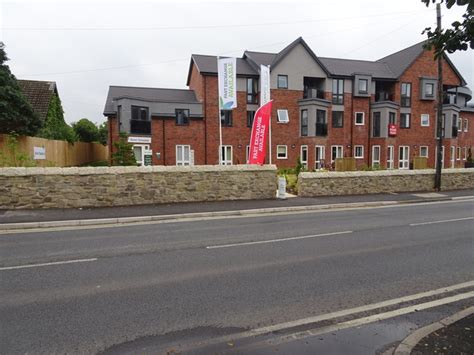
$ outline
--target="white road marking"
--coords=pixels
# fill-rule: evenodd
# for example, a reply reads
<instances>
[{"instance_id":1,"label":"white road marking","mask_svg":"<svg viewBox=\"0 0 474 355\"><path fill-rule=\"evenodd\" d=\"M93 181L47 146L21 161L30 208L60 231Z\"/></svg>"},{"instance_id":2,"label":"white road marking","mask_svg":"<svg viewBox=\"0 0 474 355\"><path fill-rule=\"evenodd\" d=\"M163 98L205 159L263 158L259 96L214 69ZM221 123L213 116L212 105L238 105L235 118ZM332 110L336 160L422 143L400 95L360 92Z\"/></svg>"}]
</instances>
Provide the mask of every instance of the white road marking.
<instances>
[{"instance_id":1,"label":"white road marking","mask_svg":"<svg viewBox=\"0 0 474 355\"><path fill-rule=\"evenodd\" d=\"M231 247L244 246L260 244L273 243L287 241L306 239L328 236L336 235L347 234L353 233L353 231L342 231L340 232L325 233L323 234L311 235L292 237L277 239L266 240L258 241L247 242L219 245L207 246L206 249L210 249L227 248Z\"/></svg>"},{"instance_id":2,"label":"white road marking","mask_svg":"<svg viewBox=\"0 0 474 355\"><path fill-rule=\"evenodd\" d=\"M267 342L275 345L295 340L341 330L371 323L403 315L417 311L421 311L427 309L467 299L474 297L474 291L470 292L464 293L440 299L406 307L391 311L372 315L370 316L359 318L329 326L318 328L313 330L309 330L288 335L272 340Z\"/></svg>"},{"instance_id":3,"label":"white road marking","mask_svg":"<svg viewBox=\"0 0 474 355\"><path fill-rule=\"evenodd\" d=\"M445 220L441 220L425 222L416 223L408 224L411 226L416 226L434 224L443 223L454 222L459 221L470 220L474 219L474 217L464 217L466 218L461 218Z\"/></svg>"},{"instance_id":4,"label":"white road marking","mask_svg":"<svg viewBox=\"0 0 474 355\"><path fill-rule=\"evenodd\" d=\"M16 266L4 267L0 267L0 271L19 269L28 268L42 267L46 266L59 265L76 263L89 262L99 260L96 258L90 258L88 259L79 259L62 261L45 263L33 264L20 265Z\"/></svg>"},{"instance_id":5,"label":"white road marking","mask_svg":"<svg viewBox=\"0 0 474 355\"><path fill-rule=\"evenodd\" d=\"M254 329L240 333L216 338L206 343L206 345L215 344L263 335L291 328L334 319L359 313L375 310L381 308L418 300L426 297L430 297L467 288L474 287L474 280L470 281L441 288L401 297L371 304L343 310L297 320ZM425 309L431 307L435 307L437 302L455 302L454 298L448 296L448 298L437 300L414 306L412 312L420 309L421 305L424 305ZM353 327L347 322L323 328L330 332L329 327L338 327L333 330L343 329L342 325L347 324L346 328ZM466 298L474 297L474 291L471 291ZM383 313L369 317L376 317L375 322ZM454 297L461 296L462 300L466 293L453 296ZM352 320L351 323L357 320Z\"/></svg>"}]
</instances>

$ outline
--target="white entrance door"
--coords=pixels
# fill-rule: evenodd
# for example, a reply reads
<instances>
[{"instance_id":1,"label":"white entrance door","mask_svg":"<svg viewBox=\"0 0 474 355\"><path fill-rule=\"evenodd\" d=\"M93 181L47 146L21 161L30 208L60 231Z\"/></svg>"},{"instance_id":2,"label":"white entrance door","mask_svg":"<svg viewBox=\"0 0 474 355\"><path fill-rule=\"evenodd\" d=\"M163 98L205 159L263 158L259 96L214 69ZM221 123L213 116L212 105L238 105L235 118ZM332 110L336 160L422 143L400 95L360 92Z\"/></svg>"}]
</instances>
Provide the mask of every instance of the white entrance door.
<instances>
[{"instance_id":1,"label":"white entrance door","mask_svg":"<svg viewBox=\"0 0 474 355\"><path fill-rule=\"evenodd\" d=\"M144 166L145 162L144 156L144 152L150 149L149 146L150 145L134 145L133 148L133 152L138 166Z\"/></svg>"},{"instance_id":2,"label":"white entrance door","mask_svg":"<svg viewBox=\"0 0 474 355\"><path fill-rule=\"evenodd\" d=\"M400 146L399 149L399 169L409 169L409 146Z\"/></svg>"},{"instance_id":3,"label":"white entrance door","mask_svg":"<svg viewBox=\"0 0 474 355\"><path fill-rule=\"evenodd\" d=\"M221 160L220 165L232 165L232 146L230 145L224 145L222 146L221 147Z\"/></svg>"}]
</instances>

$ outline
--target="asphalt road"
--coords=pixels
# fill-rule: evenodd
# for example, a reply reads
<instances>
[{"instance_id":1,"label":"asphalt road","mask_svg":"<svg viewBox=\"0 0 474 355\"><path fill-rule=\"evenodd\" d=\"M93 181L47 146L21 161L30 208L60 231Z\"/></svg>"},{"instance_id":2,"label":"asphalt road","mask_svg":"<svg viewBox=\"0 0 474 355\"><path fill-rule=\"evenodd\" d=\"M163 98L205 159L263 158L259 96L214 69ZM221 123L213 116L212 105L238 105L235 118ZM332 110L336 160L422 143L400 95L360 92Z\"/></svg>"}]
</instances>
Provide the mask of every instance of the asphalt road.
<instances>
[{"instance_id":1,"label":"asphalt road","mask_svg":"<svg viewBox=\"0 0 474 355\"><path fill-rule=\"evenodd\" d=\"M212 337L294 320L417 293L472 280L474 273L474 202L470 200L380 208L209 220L123 226L112 228L43 231L0 235L0 298L0 348L2 353L90 353L118 349L122 346L133 349L151 341L164 344L177 340Z\"/></svg>"}]
</instances>

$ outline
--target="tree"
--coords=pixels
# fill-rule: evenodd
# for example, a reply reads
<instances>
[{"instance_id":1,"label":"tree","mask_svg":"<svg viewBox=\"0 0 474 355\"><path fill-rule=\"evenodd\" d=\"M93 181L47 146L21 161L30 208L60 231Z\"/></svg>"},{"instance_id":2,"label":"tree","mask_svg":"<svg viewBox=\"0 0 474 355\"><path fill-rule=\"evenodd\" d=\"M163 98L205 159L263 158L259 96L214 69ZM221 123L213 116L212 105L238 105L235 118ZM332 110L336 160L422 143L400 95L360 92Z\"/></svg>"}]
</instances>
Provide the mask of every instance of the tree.
<instances>
[{"instance_id":1,"label":"tree","mask_svg":"<svg viewBox=\"0 0 474 355\"><path fill-rule=\"evenodd\" d=\"M73 123L72 127L79 141L86 142L94 142L98 141L99 137L99 131L97 126L92 122L86 118L82 118L77 123Z\"/></svg>"},{"instance_id":2,"label":"tree","mask_svg":"<svg viewBox=\"0 0 474 355\"><path fill-rule=\"evenodd\" d=\"M114 143L115 151L112 155L112 165L128 166L132 165L136 166L137 164L133 151L133 145L128 142L126 133L121 132L119 140Z\"/></svg>"},{"instance_id":3,"label":"tree","mask_svg":"<svg viewBox=\"0 0 474 355\"><path fill-rule=\"evenodd\" d=\"M466 11L462 16L462 20L453 22L451 28L438 30L428 27L421 33L423 34L427 33L428 39L425 48L434 50L436 60L444 52L452 53L459 50L464 52L469 47L474 50L474 20L473 15L474 1L470 0L441 0L441 3L445 3L447 8L451 9L453 5L463 6L467 5ZM421 0L428 7L432 1L434 4L436 0Z\"/></svg>"},{"instance_id":4,"label":"tree","mask_svg":"<svg viewBox=\"0 0 474 355\"><path fill-rule=\"evenodd\" d=\"M108 124L109 123L105 122L98 126L98 142L102 144L103 145L107 145L108 141Z\"/></svg>"},{"instance_id":5,"label":"tree","mask_svg":"<svg viewBox=\"0 0 474 355\"><path fill-rule=\"evenodd\" d=\"M51 99L49 106L46 120L38 135L43 138L57 140L65 140L71 143L75 142L78 139L72 127L67 124L64 119L64 115L60 99L55 93Z\"/></svg>"},{"instance_id":6,"label":"tree","mask_svg":"<svg viewBox=\"0 0 474 355\"><path fill-rule=\"evenodd\" d=\"M34 112L30 105L23 95L14 75L10 71L9 66L4 63L8 60L5 50L4 42L0 42L0 133L12 133L22 135L35 135L41 126L41 121Z\"/></svg>"}]
</instances>

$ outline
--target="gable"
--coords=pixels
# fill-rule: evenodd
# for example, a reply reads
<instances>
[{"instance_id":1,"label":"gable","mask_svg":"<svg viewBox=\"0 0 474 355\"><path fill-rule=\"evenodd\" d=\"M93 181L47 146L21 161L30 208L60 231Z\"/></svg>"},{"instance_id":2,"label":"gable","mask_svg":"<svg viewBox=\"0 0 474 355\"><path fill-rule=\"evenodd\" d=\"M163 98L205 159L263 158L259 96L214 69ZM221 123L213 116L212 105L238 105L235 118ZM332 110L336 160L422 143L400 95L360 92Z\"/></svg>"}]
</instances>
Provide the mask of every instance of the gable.
<instances>
[{"instance_id":1,"label":"gable","mask_svg":"<svg viewBox=\"0 0 474 355\"><path fill-rule=\"evenodd\" d=\"M271 67L271 87L276 88L277 86L277 75L288 75L288 89L293 90L303 90L303 77L327 78L327 75L324 67L317 62L313 56L302 43L298 43L283 57L281 57L275 66Z\"/></svg>"}]
</instances>

